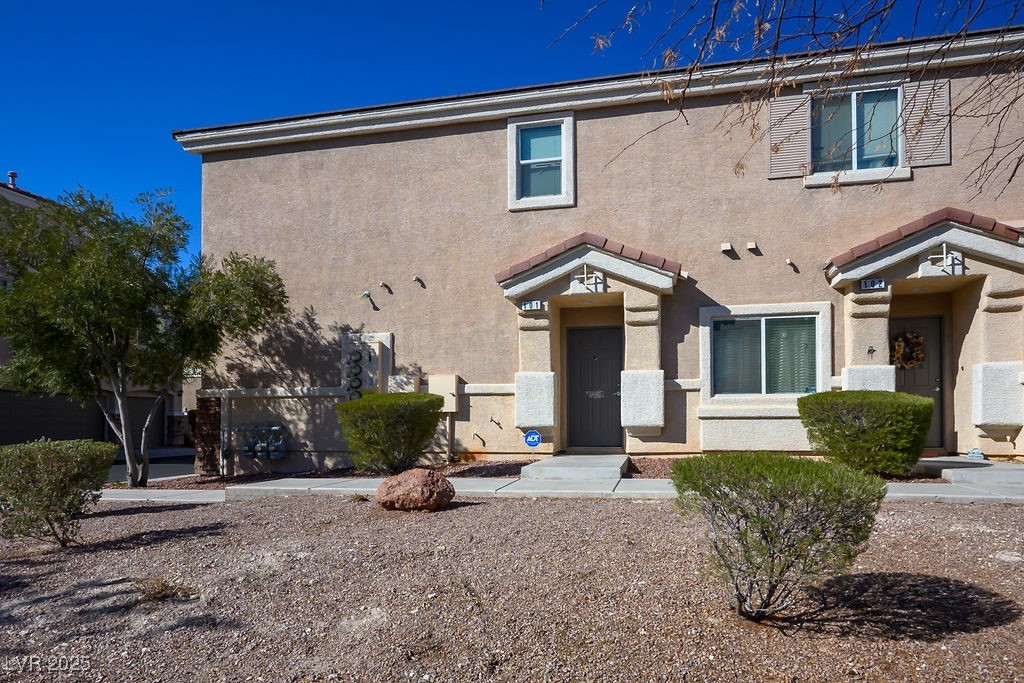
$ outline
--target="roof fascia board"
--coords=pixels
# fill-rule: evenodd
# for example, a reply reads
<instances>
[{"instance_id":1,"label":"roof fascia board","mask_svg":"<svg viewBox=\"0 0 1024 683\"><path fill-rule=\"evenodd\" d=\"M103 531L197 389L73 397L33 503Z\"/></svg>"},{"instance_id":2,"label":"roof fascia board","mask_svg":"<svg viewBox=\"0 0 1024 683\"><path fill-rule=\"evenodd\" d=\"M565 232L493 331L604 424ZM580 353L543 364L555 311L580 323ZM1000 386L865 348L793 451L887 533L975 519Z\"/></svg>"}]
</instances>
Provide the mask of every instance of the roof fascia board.
<instances>
[{"instance_id":1,"label":"roof fascia board","mask_svg":"<svg viewBox=\"0 0 1024 683\"><path fill-rule=\"evenodd\" d=\"M664 294L671 293L677 279L676 273L652 267L590 245L581 245L564 253L554 257L514 277L500 283L505 297L511 300L516 300L560 278L579 270L584 264L645 289Z\"/></svg>"},{"instance_id":2,"label":"roof fascia board","mask_svg":"<svg viewBox=\"0 0 1024 683\"><path fill-rule=\"evenodd\" d=\"M1021 242L1010 242L973 229L950 222L941 228L933 229L919 233L889 248L840 267L831 266L826 274L831 286L835 288L872 277L878 273L902 262L938 248L945 244L955 247L969 253L980 255L999 264L1024 270L1024 248Z\"/></svg>"},{"instance_id":3,"label":"roof fascia board","mask_svg":"<svg viewBox=\"0 0 1024 683\"><path fill-rule=\"evenodd\" d=\"M539 87L525 90L395 106L213 128L178 131L173 135L186 151L199 154L315 140L491 120L569 109L580 110L665 99L656 83L672 78L644 75L618 79ZM939 67L959 67L1011 58L1024 48L1024 28L999 35L970 36L950 45L941 61L934 60L934 50L945 42L937 41L905 46L897 45L877 49L861 56L861 65L847 72L852 53L810 57L789 66L800 71L800 75L786 81L795 87L834 76L855 77ZM739 92L763 83L766 62L713 67L697 72L686 90L688 97Z\"/></svg>"}]
</instances>

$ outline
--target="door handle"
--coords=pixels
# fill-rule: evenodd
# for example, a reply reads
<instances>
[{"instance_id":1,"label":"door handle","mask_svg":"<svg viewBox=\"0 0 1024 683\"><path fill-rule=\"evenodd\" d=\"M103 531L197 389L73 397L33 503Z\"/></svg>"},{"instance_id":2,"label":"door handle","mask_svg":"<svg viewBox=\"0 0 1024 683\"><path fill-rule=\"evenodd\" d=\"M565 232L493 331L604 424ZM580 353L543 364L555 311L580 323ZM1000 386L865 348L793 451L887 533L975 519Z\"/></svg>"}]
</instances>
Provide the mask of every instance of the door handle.
<instances>
[{"instance_id":1,"label":"door handle","mask_svg":"<svg viewBox=\"0 0 1024 683\"><path fill-rule=\"evenodd\" d=\"M621 391L617 391L613 392L613 394L614 396L621 397Z\"/></svg>"}]
</instances>

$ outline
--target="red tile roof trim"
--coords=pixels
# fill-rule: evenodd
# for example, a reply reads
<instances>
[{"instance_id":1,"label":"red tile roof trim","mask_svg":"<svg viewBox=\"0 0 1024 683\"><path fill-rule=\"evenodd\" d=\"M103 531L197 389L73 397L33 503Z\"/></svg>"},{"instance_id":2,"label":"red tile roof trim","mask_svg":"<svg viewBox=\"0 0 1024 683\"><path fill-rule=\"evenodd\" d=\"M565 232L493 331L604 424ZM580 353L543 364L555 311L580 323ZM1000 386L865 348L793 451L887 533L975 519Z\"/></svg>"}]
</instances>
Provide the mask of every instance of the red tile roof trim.
<instances>
[{"instance_id":1,"label":"red tile roof trim","mask_svg":"<svg viewBox=\"0 0 1024 683\"><path fill-rule=\"evenodd\" d=\"M681 273L681 264L672 260L622 244L596 234L585 231L566 240L513 265L495 275L495 280L499 283L509 279L577 246L586 244L623 257L660 269L668 271L675 275Z\"/></svg>"},{"instance_id":2,"label":"red tile roof trim","mask_svg":"<svg viewBox=\"0 0 1024 683\"><path fill-rule=\"evenodd\" d=\"M968 211L951 207L946 207L884 234L872 240L856 246L832 258L826 266L840 267L892 244L911 235L944 222L949 221L991 233L995 237L1018 242L1020 235L1019 231L990 217L974 214Z\"/></svg>"}]
</instances>

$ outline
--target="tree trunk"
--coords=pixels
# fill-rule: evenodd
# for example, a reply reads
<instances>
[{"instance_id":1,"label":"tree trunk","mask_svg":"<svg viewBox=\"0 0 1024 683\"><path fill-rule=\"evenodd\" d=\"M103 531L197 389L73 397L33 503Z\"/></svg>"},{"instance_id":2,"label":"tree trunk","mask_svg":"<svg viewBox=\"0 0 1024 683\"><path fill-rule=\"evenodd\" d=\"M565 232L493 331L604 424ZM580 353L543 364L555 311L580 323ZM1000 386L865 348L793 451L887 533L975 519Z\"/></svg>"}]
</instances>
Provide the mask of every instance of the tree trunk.
<instances>
[{"instance_id":1,"label":"tree trunk","mask_svg":"<svg viewBox=\"0 0 1024 683\"><path fill-rule=\"evenodd\" d=\"M127 398L119 392L115 391L115 398L120 416L120 426L116 425L111 415L108 420L122 444L126 459L128 486L133 488L146 485L145 481L141 479L141 468L135 453L134 442L131 426L131 419L127 409Z\"/></svg>"},{"instance_id":2,"label":"tree trunk","mask_svg":"<svg viewBox=\"0 0 1024 683\"><path fill-rule=\"evenodd\" d=\"M149 430L158 407L161 405L165 397L163 393L160 393L153 402L146 419L141 436L140 450L141 456L139 485L144 487L148 484L149 468L150 465L147 439Z\"/></svg>"}]
</instances>

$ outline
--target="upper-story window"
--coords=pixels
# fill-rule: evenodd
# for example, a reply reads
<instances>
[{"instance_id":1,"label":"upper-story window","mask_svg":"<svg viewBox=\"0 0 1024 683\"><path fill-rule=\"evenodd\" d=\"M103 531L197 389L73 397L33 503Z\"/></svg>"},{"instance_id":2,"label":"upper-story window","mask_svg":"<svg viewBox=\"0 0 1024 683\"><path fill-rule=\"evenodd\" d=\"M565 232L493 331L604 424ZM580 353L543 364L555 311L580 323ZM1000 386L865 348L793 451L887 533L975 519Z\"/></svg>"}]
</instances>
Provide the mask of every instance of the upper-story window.
<instances>
[{"instance_id":1,"label":"upper-story window","mask_svg":"<svg viewBox=\"0 0 1024 683\"><path fill-rule=\"evenodd\" d=\"M812 101L811 124L812 173L887 168L895 168L900 164L899 92L896 88L814 97Z\"/></svg>"},{"instance_id":2,"label":"upper-story window","mask_svg":"<svg viewBox=\"0 0 1024 683\"><path fill-rule=\"evenodd\" d=\"M575 204L574 183L574 142L573 119L571 112L513 119L508 122L509 185L508 196L510 210L522 210L571 206Z\"/></svg>"},{"instance_id":3,"label":"upper-story window","mask_svg":"<svg viewBox=\"0 0 1024 683\"><path fill-rule=\"evenodd\" d=\"M950 84L948 79L912 81L896 76L860 80L843 91L820 92L815 83L807 84L801 92L779 96L768 102L768 178L803 178L804 187L812 188L838 185L912 180L914 167L946 165L951 163L950 132Z\"/></svg>"}]
</instances>

